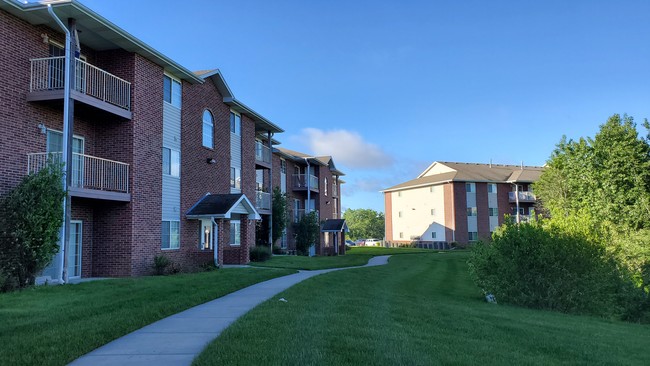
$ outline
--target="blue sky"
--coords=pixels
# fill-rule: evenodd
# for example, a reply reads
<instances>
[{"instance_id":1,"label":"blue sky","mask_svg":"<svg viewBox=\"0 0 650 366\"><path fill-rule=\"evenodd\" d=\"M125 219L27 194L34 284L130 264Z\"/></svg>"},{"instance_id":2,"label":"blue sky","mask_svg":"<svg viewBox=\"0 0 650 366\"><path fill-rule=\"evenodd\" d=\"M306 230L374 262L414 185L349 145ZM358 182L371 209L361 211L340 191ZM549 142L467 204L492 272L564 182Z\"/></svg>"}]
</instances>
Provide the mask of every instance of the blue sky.
<instances>
[{"instance_id":1,"label":"blue sky","mask_svg":"<svg viewBox=\"0 0 650 366\"><path fill-rule=\"evenodd\" d=\"M220 68L236 97L287 131L278 137L284 147L318 155L332 155L338 168L346 172L342 208L370 208L383 211L383 195L377 191L414 178L433 161L450 161L542 165L563 134L571 138L593 136L610 115L628 113L639 123L650 115L650 29L647 25L650 1L380 1L255 1L81 0L87 6L191 70Z\"/></svg>"}]
</instances>

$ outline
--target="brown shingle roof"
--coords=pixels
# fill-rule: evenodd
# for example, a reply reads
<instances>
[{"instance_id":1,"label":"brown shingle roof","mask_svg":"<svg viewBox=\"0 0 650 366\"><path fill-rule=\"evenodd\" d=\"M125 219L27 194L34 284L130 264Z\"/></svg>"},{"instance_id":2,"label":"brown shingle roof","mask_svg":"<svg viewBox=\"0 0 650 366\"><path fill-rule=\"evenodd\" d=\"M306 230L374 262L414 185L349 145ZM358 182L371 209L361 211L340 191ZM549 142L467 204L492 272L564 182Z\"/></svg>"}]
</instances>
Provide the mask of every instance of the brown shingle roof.
<instances>
[{"instance_id":1,"label":"brown shingle roof","mask_svg":"<svg viewBox=\"0 0 650 366\"><path fill-rule=\"evenodd\" d=\"M537 180L543 171L543 167L490 164L469 163L447 162L436 162L455 170L452 172L448 172L420 177L391 187L384 190L384 192L437 184L453 181L464 182L492 182L496 183L513 182L531 183Z\"/></svg>"}]
</instances>

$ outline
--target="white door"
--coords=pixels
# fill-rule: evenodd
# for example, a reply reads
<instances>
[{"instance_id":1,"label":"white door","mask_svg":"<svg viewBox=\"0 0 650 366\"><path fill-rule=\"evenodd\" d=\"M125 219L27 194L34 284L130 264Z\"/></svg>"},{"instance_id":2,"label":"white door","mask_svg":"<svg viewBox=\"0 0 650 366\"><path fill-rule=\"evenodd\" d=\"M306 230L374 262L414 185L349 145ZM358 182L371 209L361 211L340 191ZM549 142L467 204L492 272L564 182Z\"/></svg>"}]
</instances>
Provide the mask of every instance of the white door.
<instances>
[{"instance_id":1,"label":"white door","mask_svg":"<svg viewBox=\"0 0 650 366\"><path fill-rule=\"evenodd\" d=\"M218 227L217 225L213 225L213 239L212 237L213 243L214 261L214 265L217 266L219 265L218 250L218 244L219 246L218 237Z\"/></svg>"},{"instance_id":2,"label":"white door","mask_svg":"<svg viewBox=\"0 0 650 366\"><path fill-rule=\"evenodd\" d=\"M68 252L67 256L68 260L67 264L68 266L67 270L68 278L77 278L81 277L81 273L82 267L81 268L82 250L82 221L71 221L70 228L70 238Z\"/></svg>"}]
</instances>

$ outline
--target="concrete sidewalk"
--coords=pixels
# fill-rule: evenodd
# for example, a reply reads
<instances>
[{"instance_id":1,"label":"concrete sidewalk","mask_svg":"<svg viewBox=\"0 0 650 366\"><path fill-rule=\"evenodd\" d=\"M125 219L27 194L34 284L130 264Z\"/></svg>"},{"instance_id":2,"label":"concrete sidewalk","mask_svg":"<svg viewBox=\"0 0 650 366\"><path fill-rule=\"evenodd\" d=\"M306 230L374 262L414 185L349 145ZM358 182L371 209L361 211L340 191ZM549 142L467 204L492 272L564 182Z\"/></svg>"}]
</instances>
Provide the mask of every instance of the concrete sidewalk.
<instances>
[{"instance_id":1,"label":"concrete sidewalk","mask_svg":"<svg viewBox=\"0 0 650 366\"><path fill-rule=\"evenodd\" d=\"M387 264L389 256L378 256L370 259L366 266L307 271L302 271L298 273L269 280L256 284L158 321L115 340L81 357L70 364L74 366L135 365L146 365L167 366L190 365L196 356L225 329L237 319L258 305L290 287L306 279L328 272Z\"/></svg>"}]
</instances>

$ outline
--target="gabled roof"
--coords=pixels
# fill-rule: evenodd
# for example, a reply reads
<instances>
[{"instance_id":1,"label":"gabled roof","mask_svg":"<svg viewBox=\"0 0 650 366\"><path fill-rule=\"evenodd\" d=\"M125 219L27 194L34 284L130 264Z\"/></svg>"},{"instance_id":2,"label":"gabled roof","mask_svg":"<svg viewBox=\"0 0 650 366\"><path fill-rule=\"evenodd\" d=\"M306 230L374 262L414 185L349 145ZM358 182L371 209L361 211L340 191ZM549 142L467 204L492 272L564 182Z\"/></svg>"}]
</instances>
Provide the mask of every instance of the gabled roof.
<instances>
[{"instance_id":1,"label":"gabled roof","mask_svg":"<svg viewBox=\"0 0 650 366\"><path fill-rule=\"evenodd\" d=\"M321 231L322 232L349 232L348 226L347 225L345 219L328 219L322 224Z\"/></svg>"},{"instance_id":2,"label":"gabled roof","mask_svg":"<svg viewBox=\"0 0 650 366\"><path fill-rule=\"evenodd\" d=\"M210 70L203 70L194 72L196 75L204 80L208 79L213 81L219 92L223 98L227 97L232 98L233 96L232 90L230 89L225 80L219 69L214 69Z\"/></svg>"},{"instance_id":3,"label":"gabled roof","mask_svg":"<svg viewBox=\"0 0 650 366\"><path fill-rule=\"evenodd\" d=\"M455 181L460 182L480 182L503 183L531 183L537 181L545 168L536 166L523 166L491 164L446 162L434 162L415 179L402 183L386 189L383 192L395 191L408 188L414 188L439 184Z\"/></svg>"},{"instance_id":4,"label":"gabled roof","mask_svg":"<svg viewBox=\"0 0 650 366\"><path fill-rule=\"evenodd\" d=\"M342 176L346 175L342 171L338 170L335 165L332 156L321 156L315 157L308 154L284 148L280 147L274 147L273 152L285 158L293 161L298 163L302 163L306 164L304 159L307 159L311 165L312 164L323 166L327 166L334 175Z\"/></svg>"},{"instance_id":5,"label":"gabled roof","mask_svg":"<svg viewBox=\"0 0 650 366\"><path fill-rule=\"evenodd\" d=\"M61 19L72 18L77 19L77 28L81 31L80 42L98 51L120 49L137 53L152 61L162 67L168 72L179 78L194 84L200 83L203 81L187 69L90 9L76 0L67 0L30 2L11 0L0 0L0 9L7 11L13 15L34 25L44 25L58 31L58 25L48 12L47 7L51 5L56 15Z\"/></svg>"},{"instance_id":6,"label":"gabled roof","mask_svg":"<svg viewBox=\"0 0 650 366\"><path fill-rule=\"evenodd\" d=\"M257 220L261 220L261 217L253 205L244 194L211 194L209 193L204 196L187 211L186 216L189 219L223 218L230 219L233 214L245 214Z\"/></svg>"}]
</instances>

